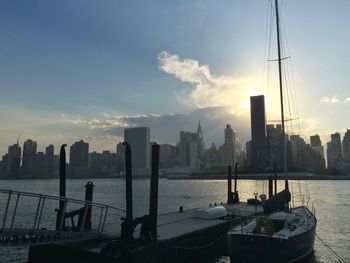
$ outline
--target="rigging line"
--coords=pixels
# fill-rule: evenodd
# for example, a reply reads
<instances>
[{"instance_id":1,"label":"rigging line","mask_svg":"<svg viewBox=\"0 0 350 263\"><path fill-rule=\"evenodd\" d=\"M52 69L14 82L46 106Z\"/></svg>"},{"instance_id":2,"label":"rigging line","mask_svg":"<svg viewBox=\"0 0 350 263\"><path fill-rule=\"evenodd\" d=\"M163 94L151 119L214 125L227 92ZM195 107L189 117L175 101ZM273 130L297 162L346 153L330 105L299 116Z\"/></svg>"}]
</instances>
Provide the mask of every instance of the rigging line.
<instances>
[{"instance_id":1,"label":"rigging line","mask_svg":"<svg viewBox=\"0 0 350 263\"><path fill-rule=\"evenodd\" d=\"M273 10L272 0L270 0L269 3L270 3L269 7L269 11L268 15L270 19L269 24L269 32L268 47L268 51L267 57L270 58L271 56L271 50L272 36L273 18ZM269 97L270 79L270 74L271 68L270 63L267 63L267 82L266 84L267 94Z\"/></svg>"},{"instance_id":2,"label":"rigging line","mask_svg":"<svg viewBox=\"0 0 350 263\"><path fill-rule=\"evenodd\" d=\"M264 54L264 58L266 58L266 53L268 52L267 48L268 38L268 29L269 21L268 23L269 15L269 5L268 3L266 13L265 30L265 39ZM263 76L264 78L266 67L266 62L264 62L263 67Z\"/></svg>"},{"instance_id":3,"label":"rigging line","mask_svg":"<svg viewBox=\"0 0 350 263\"><path fill-rule=\"evenodd\" d=\"M330 250L332 254L339 260L344 263L346 263L344 259L333 250L316 232L315 231L316 238L317 236L318 238L325 247Z\"/></svg>"},{"instance_id":4,"label":"rigging line","mask_svg":"<svg viewBox=\"0 0 350 263\"><path fill-rule=\"evenodd\" d=\"M292 76L295 76L293 68L293 61L291 60L289 60L290 67L292 79L291 92L292 93L291 96L292 103L297 119L298 117L297 123L297 127L298 127L297 131L300 135L301 130L299 116L298 107L297 102L298 104L298 100L296 98L296 91L295 78ZM289 54L291 54L289 46L288 39L285 36L285 41L283 42L285 42L288 53ZM282 31L283 35L286 36L283 18L282 16L281 21L282 27Z\"/></svg>"},{"instance_id":5,"label":"rigging line","mask_svg":"<svg viewBox=\"0 0 350 263\"><path fill-rule=\"evenodd\" d=\"M289 70L288 65L287 63L283 63L282 65L285 73L283 77L285 82L284 89L285 90L287 107L288 107L289 118L292 118L291 106L290 99L290 92L289 88L290 84L290 74ZM280 28L282 29L281 39L282 39L281 44L282 54L286 55L286 49L285 44L287 41L285 36L286 36L284 28L283 19L281 16L280 21ZM290 127L291 125L291 129L293 132L293 125L291 121Z\"/></svg>"},{"instance_id":6,"label":"rigging line","mask_svg":"<svg viewBox=\"0 0 350 263\"><path fill-rule=\"evenodd\" d=\"M324 258L328 260L331 260L332 262L339 263L339 260L337 260L330 256L322 253L318 251L315 251L317 254Z\"/></svg>"}]
</instances>

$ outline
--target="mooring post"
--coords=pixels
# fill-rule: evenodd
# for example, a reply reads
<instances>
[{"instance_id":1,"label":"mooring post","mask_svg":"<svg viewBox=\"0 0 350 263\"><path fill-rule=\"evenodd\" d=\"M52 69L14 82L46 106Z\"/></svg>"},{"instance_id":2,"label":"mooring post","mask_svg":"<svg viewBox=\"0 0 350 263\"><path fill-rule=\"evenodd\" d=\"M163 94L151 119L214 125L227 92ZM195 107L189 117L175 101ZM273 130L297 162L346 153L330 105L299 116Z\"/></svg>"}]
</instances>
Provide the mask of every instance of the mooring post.
<instances>
[{"instance_id":1,"label":"mooring post","mask_svg":"<svg viewBox=\"0 0 350 263\"><path fill-rule=\"evenodd\" d=\"M159 154L160 146L156 144L152 144L152 160L151 171L150 192L150 205L149 209L150 225L150 229L151 237L153 242L157 240L157 226L158 204L158 194L159 172Z\"/></svg>"},{"instance_id":2,"label":"mooring post","mask_svg":"<svg viewBox=\"0 0 350 263\"><path fill-rule=\"evenodd\" d=\"M274 163L274 193L277 194L277 172L276 163Z\"/></svg>"},{"instance_id":3,"label":"mooring post","mask_svg":"<svg viewBox=\"0 0 350 263\"><path fill-rule=\"evenodd\" d=\"M94 185L90 180L85 186L85 201L92 202L93 198L93 189ZM91 223L92 208L91 204L86 204L87 206L87 211L84 228L86 230L91 230L92 221Z\"/></svg>"},{"instance_id":4,"label":"mooring post","mask_svg":"<svg viewBox=\"0 0 350 263\"><path fill-rule=\"evenodd\" d=\"M274 176L270 175L268 177L268 196L270 199L273 195L273 177Z\"/></svg>"},{"instance_id":5,"label":"mooring post","mask_svg":"<svg viewBox=\"0 0 350 263\"><path fill-rule=\"evenodd\" d=\"M237 188L238 174L238 164L240 163L236 162L235 165L235 169L234 184L233 202L234 203L239 203L239 196Z\"/></svg>"},{"instance_id":6,"label":"mooring post","mask_svg":"<svg viewBox=\"0 0 350 263\"><path fill-rule=\"evenodd\" d=\"M227 184L228 185L227 192L227 203L229 204L233 203L232 188L232 166L228 166L227 175L227 181L228 179Z\"/></svg>"},{"instance_id":7,"label":"mooring post","mask_svg":"<svg viewBox=\"0 0 350 263\"><path fill-rule=\"evenodd\" d=\"M132 166L131 153L131 149L130 145L126 142L122 144L125 145L125 171L126 193L126 218L124 222L123 221L124 226L122 226L122 233L121 237L122 241L129 243L133 240L132 233L133 216L132 191Z\"/></svg>"},{"instance_id":8,"label":"mooring post","mask_svg":"<svg viewBox=\"0 0 350 263\"><path fill-rule=\"evenodd\" d=\"M236 162L235 165L235 170L234 185L234 192L238 195L237 191L237 187L238 173L238 164L240 163Z\"/></svg>"},{"instance_id":9,"label":"mooring post","mask_svg":"<svg viewBox=\"0 0 350 263\"><path fill-rule=\"evenodd\" d=\"M60 149L60 153L59 180L59 195L61 198L65 198L66 196L66 154L65 150L66 144L62 144ZM62 199L59 202L59 209L57 214L56 223L56 230L60 230L60 227L64 228L64 222L63 220L63 225L61 226L62 219L60 218L64 217L64 213L65 201Z\"/></svg>"}]
</instances>

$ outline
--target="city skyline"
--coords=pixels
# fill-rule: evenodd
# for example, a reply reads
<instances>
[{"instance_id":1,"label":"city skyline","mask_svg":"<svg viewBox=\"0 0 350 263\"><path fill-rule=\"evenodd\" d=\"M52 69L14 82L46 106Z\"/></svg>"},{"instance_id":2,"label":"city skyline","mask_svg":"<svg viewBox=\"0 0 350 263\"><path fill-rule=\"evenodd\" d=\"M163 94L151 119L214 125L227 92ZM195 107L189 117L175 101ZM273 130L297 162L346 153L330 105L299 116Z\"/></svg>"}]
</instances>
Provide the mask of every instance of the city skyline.
<instances>
[{"instance_id":1,"label":"city skyline","mask_svg":"<svg viewBox=\"0 0 350 263\"><path fill-rule=\"evenodd\" d=\"M176 143L178 135L172 130L187 130L192 128L191 123L201 120L207 142L223 143L221 127L230 123L243 143L249 139L249 96L263 94L268 98L274 88L266 91L263 76L266 11L269 1L194 1L137 3L126 1L100 3L77 1L63 1L59 4L51 2L44 3L32 0L28 2L5 1L1 3L1 21L0 31L5 36L0 45L0 52L3 58L0 63L2 79L0 105L1 137L0 154L7 152L8 145L15 143L20 133L22 142L29 137L39 141L38 150L43 151L46 145L54 144L56 148L63 143L71 144L79 139L84 139L96 150L108 149L111 141L121 141L123 128L135 126L148 126L155 132L150 139L164 143ZM346 71L350 62L347 51L350 41L346 33L349 22L350 3L343 1L332 2L315 0L307 1L296 0L283 2L281 9L288 38L288 44L293 61L301 126L301 130L296 132L308 140L309 136L318 133L324 142L329 141L329 135L337 131L343 135L348 125L344 121L350 113L349 95L346 88L350 80ZM276 105L267 103L267 109L273 112Z\"/></svg>"}]
</instances>

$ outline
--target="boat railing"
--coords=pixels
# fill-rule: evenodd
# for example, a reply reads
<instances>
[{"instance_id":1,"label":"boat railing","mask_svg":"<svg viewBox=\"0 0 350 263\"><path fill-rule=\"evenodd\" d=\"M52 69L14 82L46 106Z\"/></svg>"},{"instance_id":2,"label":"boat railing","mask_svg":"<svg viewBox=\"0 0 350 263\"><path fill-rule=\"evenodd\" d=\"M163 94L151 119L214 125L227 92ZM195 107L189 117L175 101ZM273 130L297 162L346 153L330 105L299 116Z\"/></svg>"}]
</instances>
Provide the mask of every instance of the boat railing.
<instances>
[{"instance_id":1,"label":"boat railing","mask_svg":"<svg viewBox=\"0 0 350 263\"><path fill-rule=\"evenodd\" d=\"M125 209L109 205L88 201L56 196L4 189L0 189L0 200L5 205L3 210L0 233L12 228L30 230L34 232L40 229L48 230L50 225L52 229L57 231L70 230L81 232L85 230L86 223L87 219L91 221L91 231L98 233L103 233L106 222L108 216L120 213L125 213ZM57 201L63 201L63 211L60 213L68 216L61 216L59 222L55 222L59 217L53 212L55 211L59 213ZM80 223L75 226L73 218L79 214L79 221ZM45 212L45 207L50 208L49 213ZM69 208L74 209L72 212L67 212ZM30 218L29 214L34 215L31 220L27 218ZM20 209L20 205L24 206L24 209ZM16 220L19 216L21 219L17 221ZM45 221L45 228L43 225L43 221ZM33 209L29 207L31 203ZM92 209L94 213L91 215ZM17 222L20 226L16 226Z\"/></svg>"}]
</instances>

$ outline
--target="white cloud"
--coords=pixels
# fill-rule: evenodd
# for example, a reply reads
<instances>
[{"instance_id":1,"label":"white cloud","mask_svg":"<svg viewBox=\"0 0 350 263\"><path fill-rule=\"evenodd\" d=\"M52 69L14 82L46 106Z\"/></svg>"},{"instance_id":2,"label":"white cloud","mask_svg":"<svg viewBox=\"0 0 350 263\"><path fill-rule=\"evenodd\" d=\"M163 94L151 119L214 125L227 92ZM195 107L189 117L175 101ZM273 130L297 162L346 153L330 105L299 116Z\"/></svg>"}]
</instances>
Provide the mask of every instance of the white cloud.
<instances>
[{"instance_id":1,"label":"white cloud","mask_svg":"<svg viewBox=\"0 0 350 263\"><path fill-rule=\"evenodd\" d=\"M335 104L340 102L339 99L338 100L336 93L333 97L329 97L325 96L321 98L320 102L323 103Z\"/></svg>"},{"instance_id":2,"label":"white cloud","mask_svg":"<svg viewBox=\"0 0 350 263\"><path fill-rule=\"evenodd\" d=\"M178 55L170 53L166 51L162 51L158 56L159 65L159 69L164 72L173 75L180 80L195 85L191 90L182 90L176 93L176 96L179 101L184 104L194 106L195 108L218 107L229 107L232 114L240 115L249 108L249 96L254 95L263 94L259 91L261 88L261 81L254 77L237 78L235 77L222 75L218 76L211 73L208 65L201 65L197 60L191 59L181 59Z\"/></svg>"},{"instance_id":3,"label":"white cloud","mask_svg":"<svg viewBox=\"0 0 350 263\"><path fill-rule=\"evenodd\" d=\"M350 103L350 97L346 97L343 102L346 103Z\"/></svg>"}]
</instances>

